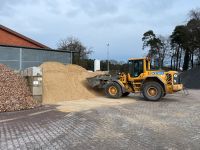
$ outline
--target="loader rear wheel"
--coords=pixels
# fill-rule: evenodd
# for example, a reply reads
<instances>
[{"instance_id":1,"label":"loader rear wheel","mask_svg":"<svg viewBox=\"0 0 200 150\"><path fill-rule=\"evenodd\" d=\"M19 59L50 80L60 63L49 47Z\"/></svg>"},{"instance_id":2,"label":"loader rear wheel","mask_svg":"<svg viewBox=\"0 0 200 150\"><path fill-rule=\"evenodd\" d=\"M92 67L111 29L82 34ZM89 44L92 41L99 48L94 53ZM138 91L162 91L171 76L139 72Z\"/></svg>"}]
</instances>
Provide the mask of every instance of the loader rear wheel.
<instances>
[{"instance_id":1,"label":"loader rear wheel","mask_svg":"<svg viewBox=\"0 0 200 150\"><path fill-rule=\"evenodd\" d=\"M109 83L106 87L105 90L105 92L106 96L112 98L116 98L116 99L121 97L122 95L122 91L120 85L114 82Z\"/></svg>"},{"instance_id":2,"label":"loader rear wheel","mask_svg":"<svg viewBox=\"0 0 200 150\"><path fill-rule=\"evenodd\" d=\"M162 98L163 94L164 94L163 91L164 91L162 87L159 83L155 82L146 82L143 86L143 92L142 92L145 99L148 100L153 101L157 101Z\"/></svg>"}]
</instances>

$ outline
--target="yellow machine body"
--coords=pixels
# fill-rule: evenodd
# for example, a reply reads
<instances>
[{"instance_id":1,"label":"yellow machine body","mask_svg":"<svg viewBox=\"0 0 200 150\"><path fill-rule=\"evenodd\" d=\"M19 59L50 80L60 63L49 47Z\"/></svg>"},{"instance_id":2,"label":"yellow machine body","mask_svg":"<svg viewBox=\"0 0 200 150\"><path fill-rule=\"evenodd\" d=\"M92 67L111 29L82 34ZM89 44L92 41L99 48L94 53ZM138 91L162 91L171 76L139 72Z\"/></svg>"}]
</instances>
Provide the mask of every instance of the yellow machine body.
<instances>
[{"instance_id":1,"label":"yellow machine body","mask_svg":"<svg viewBox=\"0 0 200 150\"><path fill-rule=\"evenodd\" d=\"M183 85L180 82L178 78L178 72L176 71L170 71L166 72L161 70L151 70L150 65L150 59L146 58L142 58L138 59L131 58L130 60L129 58L129 62L139 61L142 62L143 67L143 71L139 74L136 76L131 75L130 70L128 74L124 73L121 73L118 82L124 89L127 92L133 93L137 92L141 92L142 90L143 85L145 82L152 81L158 82L163 88L165 94L171 94L175 92L179 91L183 89Z\"/></svg>"}]
</instances>

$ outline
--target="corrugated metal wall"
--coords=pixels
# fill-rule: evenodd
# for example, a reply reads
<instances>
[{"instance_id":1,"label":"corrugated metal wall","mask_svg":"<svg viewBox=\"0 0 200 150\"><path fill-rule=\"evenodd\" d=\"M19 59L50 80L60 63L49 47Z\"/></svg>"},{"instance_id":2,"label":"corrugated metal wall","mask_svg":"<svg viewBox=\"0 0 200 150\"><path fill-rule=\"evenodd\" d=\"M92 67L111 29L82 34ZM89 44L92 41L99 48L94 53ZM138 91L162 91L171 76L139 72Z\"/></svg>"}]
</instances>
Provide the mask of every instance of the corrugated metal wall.
<instances>
[{"instance_id":1,"label":"corrugated metal wall","mask_svg":"<svg viewBox=\"0 0 200 150\"><path fill-rule=\"evenodd\" d=\"M13 69L18 70L22 70L29 67L38 66L44 62L51 61L55 61L60 62L66 64L71 63L71 53L69 52L54 50L33 49L28 48L10 47L4 46L0 46L0 64L4 64Z\"/></svg>"}]
</instances>

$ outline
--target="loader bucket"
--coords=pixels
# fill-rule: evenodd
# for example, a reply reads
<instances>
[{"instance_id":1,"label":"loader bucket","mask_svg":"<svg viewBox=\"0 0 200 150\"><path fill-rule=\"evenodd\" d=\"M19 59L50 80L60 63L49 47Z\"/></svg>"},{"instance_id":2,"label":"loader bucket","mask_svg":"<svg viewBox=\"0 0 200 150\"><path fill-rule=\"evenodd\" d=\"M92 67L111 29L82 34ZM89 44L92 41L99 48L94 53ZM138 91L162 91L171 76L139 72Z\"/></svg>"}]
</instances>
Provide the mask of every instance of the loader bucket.
<instances>
[{"instance_id":1,"label":"loader bucket","mask_svg":"<svg viewBox=\"0 0 200 150\"><path fill-rule=\"evenodd\" d=\"M91 87L95 88L95 87L99 88L103 88L103 86L107 81L111 80L111 76L109 75L97 75L97 76L89 78L87 78L88 83Z\"/></svg>"}]
</instances>

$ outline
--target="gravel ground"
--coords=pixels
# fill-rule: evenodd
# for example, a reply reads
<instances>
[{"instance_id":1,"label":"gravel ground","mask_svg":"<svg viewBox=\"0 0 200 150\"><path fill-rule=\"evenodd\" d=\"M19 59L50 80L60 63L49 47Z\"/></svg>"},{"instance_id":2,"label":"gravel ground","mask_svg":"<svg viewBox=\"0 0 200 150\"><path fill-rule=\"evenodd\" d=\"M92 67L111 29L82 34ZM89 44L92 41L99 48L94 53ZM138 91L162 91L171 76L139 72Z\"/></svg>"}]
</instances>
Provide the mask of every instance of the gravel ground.
<instances>
[{"instance_id":1,"label":"gravel ground","mask_svg":"<svg viewBox=\"0 0 200 150\"><path fill-rule=\"evenodd\" d=\"M74 112L63 112L56 110L57 106L45 106L31 110L8 113L0 113L0 149L4 150L9 149L53 149L86 150L90 149L99 150L97 149L105 150L132 149L136 150L147 149L181 149L200 149L200 90L190 90L190 95L185 96L180 93L166 96L163 100L156 102L151 102L145 101L139 96L130 95L129 97L118 100L118 104L112 105L106 105L105 97L101 99L105 105L100 105L100 107L94 107L81 110ZM128 101L128 103L123 103L123 101Z\"/></svg>"}]
</instances>

